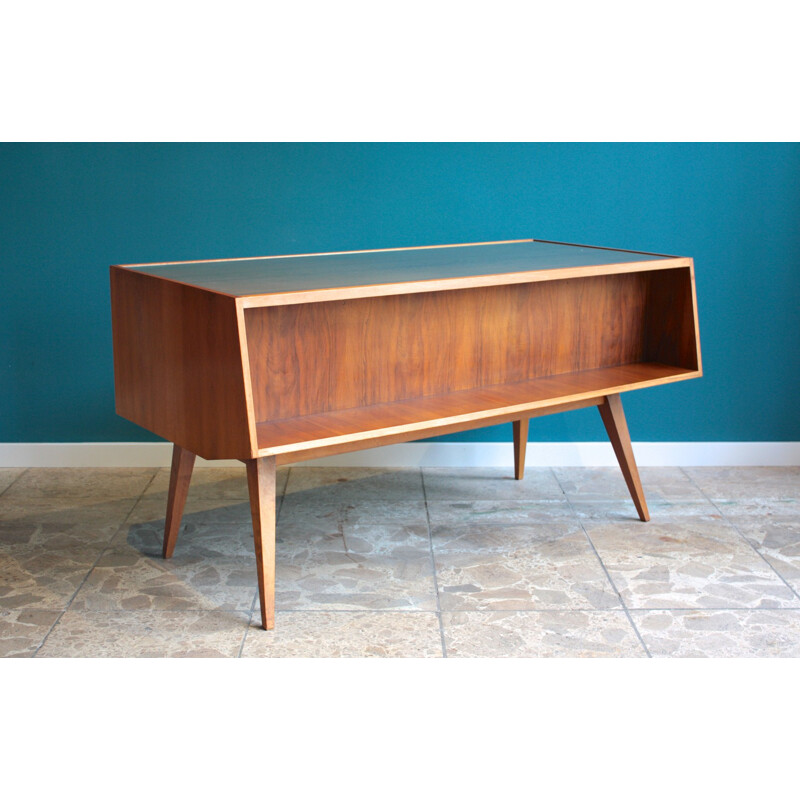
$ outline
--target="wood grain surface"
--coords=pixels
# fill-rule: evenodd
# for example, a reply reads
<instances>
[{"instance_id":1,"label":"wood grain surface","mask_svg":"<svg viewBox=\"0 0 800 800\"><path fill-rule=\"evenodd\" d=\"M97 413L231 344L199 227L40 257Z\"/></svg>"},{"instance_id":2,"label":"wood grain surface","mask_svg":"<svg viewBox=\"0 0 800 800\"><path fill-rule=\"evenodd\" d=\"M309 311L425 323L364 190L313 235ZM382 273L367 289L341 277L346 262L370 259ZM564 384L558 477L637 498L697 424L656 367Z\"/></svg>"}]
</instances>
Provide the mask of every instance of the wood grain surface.
<instances>
[{"instance_id":1,"label":"wood grain surface","mask_svg":"<svg viewBox=\"0 0 800 800\"><path fill-rule=\"evenodd\" d=\"M691 267L649 273L647 305L647 325L645 345L645 359L679 364L690 369L701 370L699 336L694 297L695 292L693 271Z\"/></svg>"},{"instance_id":2,"label":"wood grain surface","mask_svg":"<svg viewBox=\"0 0 800 800\"><path fill-rule=\"evenodd\" d=\"M252 519L262 626L265 631L274 628L275 616L275 548L276 526L276 458L267 457L247 460L246 467Z\"/></svg>"},{"instance_id":3,"label":"wood grain surface","mask_svg":"<svg viewBox=\"0 0 800 800\"><path fill-rule=\"evenodd\" d=\"M116 406L118 414L203 458L250 458L252 454L250 421L248 415L235 300L200 289L155 279L135 271L111 267L111 290Z\"/></svg>"},{"instance_id":4,"label":"wood grain surface","mask_svg":"<svg viewBox=\"0 0 800 800\"><path fill-rule=\"evenodd\" d=\"M686 279L663 280L660 272L641 272L551 282L252 309L244 310L256 423L439 395L612 366L651 361L696 369L690 345L693 340L690 301L673 320L665 303L673 304L681 286L691 300ZM662 284L669 290L661 302Z\"/></svg>"},{"instance_id":5,"label":"wood grain surface","mask_svg":"<svg viewBox=\"0 0 800 800\"><path fill-rule=\"evenodd\" d=\"M167 559L172 557L176 544L182 517L189 489L192 472L196 458L195 454L177 445L173 445L173 452L170 477L162 552L163 558Z\"/></svg>"},{"instance_id":6,"label":"wood grain surface","mask_svg":"<svg viewBox=\"0 0 800 800\"><path fill-rule=\"evenodd\" d=\"M514 449L514 462L515 480L521 480L524 476L524 472L529 426L529 418L526 417L512 422L512 429Z\"/></svg>"},{"instance_id":7,"label":"wood grain surface","mask_svg":"<svg viewBox=\"0 0 800 800\"><path fill-rule=\"evenodd\" d=\"M627 423L619 394L610 394L598 407L599 411L631 496L641 521L649 521L650 516L634 455Z\"/></svg>"}]
</instances>

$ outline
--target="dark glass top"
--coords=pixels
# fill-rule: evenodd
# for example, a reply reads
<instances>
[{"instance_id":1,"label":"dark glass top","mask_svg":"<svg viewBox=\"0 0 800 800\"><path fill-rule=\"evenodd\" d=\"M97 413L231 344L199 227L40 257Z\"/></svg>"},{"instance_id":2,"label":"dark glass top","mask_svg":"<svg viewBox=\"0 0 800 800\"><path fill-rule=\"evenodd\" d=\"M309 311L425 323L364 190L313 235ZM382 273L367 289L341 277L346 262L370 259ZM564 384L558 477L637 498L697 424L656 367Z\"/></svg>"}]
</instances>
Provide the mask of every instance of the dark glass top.
<instances>
[{"instance_id":1,"label":"dark glass top","mask_svg":"<svg viewBox=\"0 0 800 800\"><path fill-rule=\"evenodd\" d=\"M259 295L424 281L431 281L575 267L586 267L646 261L659 261L673 257L583 246L536 241L523 241L441 247L226 260L133 265L131 269L235 296Z\"/></svg>"}]
</instances>

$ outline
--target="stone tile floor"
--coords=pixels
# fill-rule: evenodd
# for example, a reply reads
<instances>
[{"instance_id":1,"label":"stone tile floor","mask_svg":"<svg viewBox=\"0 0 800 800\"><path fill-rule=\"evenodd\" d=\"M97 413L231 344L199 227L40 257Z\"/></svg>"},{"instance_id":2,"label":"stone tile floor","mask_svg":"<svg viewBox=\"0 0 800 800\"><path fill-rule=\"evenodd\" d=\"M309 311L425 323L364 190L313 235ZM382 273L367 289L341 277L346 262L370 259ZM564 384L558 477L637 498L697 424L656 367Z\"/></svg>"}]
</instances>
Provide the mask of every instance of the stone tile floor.
<instances>
[{"instance_id":1,"label":"stone tile floor","mask_svg":"<svg viewBox=\"0 0 800 800\"><path fill-rule=\"evenodd\" d=\"M800 656L800 468L642 468L641 473L653 520L639 523L619 470L610 468L528 469L524 482L513 481L510 469L376 469L295 467L280 470L275 631L260 630L245 469L199 468L195 472L174 559L163 561L160 550L168 481L166 469L0 469L0 652L1 656L70 657L190 656L269 657L589 657L737 657Z\"/></svg>"}]
</instances>

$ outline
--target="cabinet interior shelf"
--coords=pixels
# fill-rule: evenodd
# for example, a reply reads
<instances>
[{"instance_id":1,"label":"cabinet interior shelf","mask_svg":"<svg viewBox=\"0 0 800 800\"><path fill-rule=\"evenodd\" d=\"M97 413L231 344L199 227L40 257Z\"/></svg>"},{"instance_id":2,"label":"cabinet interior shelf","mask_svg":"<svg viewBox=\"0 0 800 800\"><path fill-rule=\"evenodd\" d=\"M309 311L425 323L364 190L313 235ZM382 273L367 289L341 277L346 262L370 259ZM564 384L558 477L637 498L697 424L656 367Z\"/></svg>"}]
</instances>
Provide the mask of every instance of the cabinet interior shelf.
<instances>
[{"instance_id":1,"label":"cabinet interior shelf","mask_svg":"<svg viewBox=\"0 0 800 800\"><path fill-rule=\"evenodd\" d=\"M387 438L397 441L420 438L420 433L441 434L452 426L462 430L472 420L476 427L522 416L527 412L539 413L551 406L556 409L566 405L592 405L591 400L631 389L696 377L698 371L654 362L644 362L544 377L524 382L462 391L440 395L257 423L259 455L277 455L283 463L308 458L311 450L337 448L338 452L358 448L361 440Z\"/></svg>"}]
</instances>

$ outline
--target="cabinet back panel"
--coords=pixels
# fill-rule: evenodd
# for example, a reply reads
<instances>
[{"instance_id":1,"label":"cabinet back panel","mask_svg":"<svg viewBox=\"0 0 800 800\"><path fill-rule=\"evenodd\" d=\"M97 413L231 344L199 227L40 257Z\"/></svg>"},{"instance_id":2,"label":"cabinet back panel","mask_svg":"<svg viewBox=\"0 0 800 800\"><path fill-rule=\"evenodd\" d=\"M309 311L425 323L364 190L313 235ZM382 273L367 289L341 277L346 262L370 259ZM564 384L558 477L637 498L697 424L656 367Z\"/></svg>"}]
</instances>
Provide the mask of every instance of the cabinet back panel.
<instances>
[{"instance_id":1,"label":"cabinet back panel","mask_svg":"<svg viewBox=\"0 0 800 800\"><path fill-rule=\"evenodd\" d=\"M282 419L529 380L544 376L644 361L648 349L658 352L667 363L677 363L667 350L682 347L681 334L659 343L648 333L648 315L669 316L649 287L657 273L650 271L524 284L247 309L245 315L256 422Z\"/></svg>"}]
</instances>

